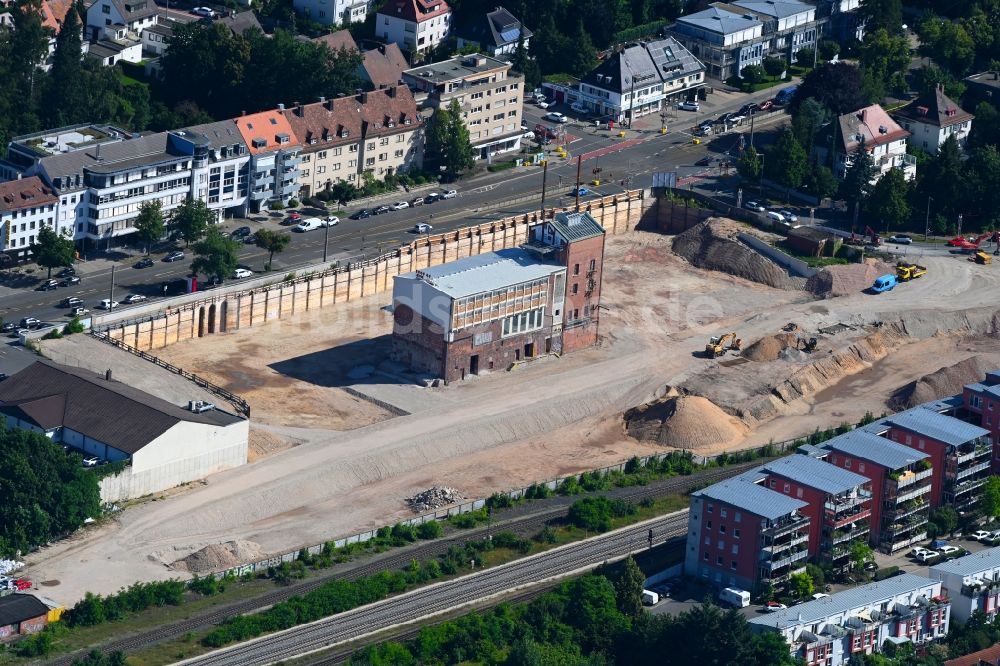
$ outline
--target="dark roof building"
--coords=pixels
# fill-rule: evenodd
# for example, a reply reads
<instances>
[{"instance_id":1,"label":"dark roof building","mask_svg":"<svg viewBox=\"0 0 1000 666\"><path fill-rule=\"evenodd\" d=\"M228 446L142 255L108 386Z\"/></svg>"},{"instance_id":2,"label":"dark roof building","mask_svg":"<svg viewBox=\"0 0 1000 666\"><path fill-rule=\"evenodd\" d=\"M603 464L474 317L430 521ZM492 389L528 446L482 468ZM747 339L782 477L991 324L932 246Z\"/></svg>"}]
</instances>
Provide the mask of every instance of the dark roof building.
<instances>
[{"instance_id":1,"label":"dark roof building","mask_svg":"<svg viewBox=\"0 0 1000 666\"><path fill-rule=\"evenodd\" d=\"M943 86L939 84L933 91L920 97L893 114L904 128L913 134L908 140L910 145L935 154L946 139L953 136L960 146L964 145L970 131L974 117L945 95Z\"/></svg>"},{"instance_id":2,"label":"dark roof building","mask_svg":"<svg viewBox=\"0 0 1000 666\"><path fill-rule=\"evenodd\" d=\"M516 17L504 7L499 7L483 15L475 15L469 20L456 26L455 30L458 49L471 44L481 51L493 56L513 53L522 38L526 49L533 33Z\"/></svg>"},{"instance_id":3,"label":"dark roof building","mask_svg":"<svg viewBox=\"0 0 1000 666\"><path fill-rule=\"evenodd\" d=\"M375 89L396 85L400 83L403 71L409 68L409 64L396 43L389 43L363 53L363 62L359 74L365 79L370 82Z\"/></svg>"},{"instance_id":4,"label":"dark roof building","mask_svg":"<svg viewBox=\"0 0 1000 666\"><path fill-rule=\"evenodd\" d=\"M14 593L0 598L0 641L20 635L25 635L39 632L46 626L49 608L33 595Z\"/></svg>"},{"instance_id":5,"label":"dark roof building","mask_svg":"<svg viewBox=\"0 0 1000 666\"><path fill-rule=\"evenodd\" d=\"M5 214L27 208L33 208L47 204L54 204L58 201L52 189L45 184L38 176L31 176L26 178L0 183L0 226Z\"/></svg>"}]
</instances>

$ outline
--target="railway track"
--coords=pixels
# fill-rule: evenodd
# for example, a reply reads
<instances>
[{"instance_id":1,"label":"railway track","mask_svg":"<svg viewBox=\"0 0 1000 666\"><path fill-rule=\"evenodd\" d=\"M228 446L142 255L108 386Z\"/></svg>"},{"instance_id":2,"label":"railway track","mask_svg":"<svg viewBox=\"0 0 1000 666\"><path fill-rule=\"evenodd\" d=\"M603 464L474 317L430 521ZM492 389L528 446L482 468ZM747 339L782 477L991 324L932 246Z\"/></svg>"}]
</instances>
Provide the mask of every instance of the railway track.
<instances>
[{"instance_id":1,"label":"railway track","mask_svg":"<svg viewBox=\"0 0 1000 666\"><path fill-rule=\"evenodd\" d=\"M383 571L404 568L412 559L427 560L443 555L451 547L490 532L509 531L524 537L532 536L553 519L564 516L568 508L578 497L553 497L545 502L529 502L504 511L499 519L486 526L457 532L447 537L396 549L358 561L332 567L307 580L270 591L258 597L211 610L194 617L145 632L109 641L98 647L107 652L121 651L127 653L138 651L164 641L213 626L232 616L257 612L295 596L301 596L334 579L353 580ZM754 462L705 471L695 475L674 477L645 485L612 489L602 493L610 497L636 502L661 496L682 493L731 477L760 463ZM51 666L71 666L72 660L83 653L78 652L48 659L45 663Z\"/></svg>"}]
</instances>

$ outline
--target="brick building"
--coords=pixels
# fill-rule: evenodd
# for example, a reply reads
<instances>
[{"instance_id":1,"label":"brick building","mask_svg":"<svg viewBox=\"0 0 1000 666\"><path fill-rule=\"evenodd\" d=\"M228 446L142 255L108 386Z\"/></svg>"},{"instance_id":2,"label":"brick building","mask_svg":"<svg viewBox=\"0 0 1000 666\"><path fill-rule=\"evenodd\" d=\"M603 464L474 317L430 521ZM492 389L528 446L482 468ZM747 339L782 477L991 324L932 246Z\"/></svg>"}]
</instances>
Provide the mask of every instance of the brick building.
<instances>
[{"instance_id":1,"label":"brick building","mask_svg":"<svg viewBox=\"0 0 1000 666\"><path fill-rule=\"evenodd\" d=\"M1000 474L1000 370L987 372L985 380L964 386L961 396L961 404L960 411L966 419L978 424L989 431L993 445L992 466L993 473Z\"/></svg>"},{"instance_id":2,"label":"brick building","mask_svg":"<svg viewBox=\"0 0 1000 666\"><path fill-rule=\"evenodd\" d=\"M395 277L393 293L394 321L392 358L448 382L506 367L547 353L564 353L596 343L605 230L587 213L563 213L533 229L531 240L521 248L483 254Z\"/></svg>"},{"instance_id":3,"label":"brick building","mask_svg":"<svg viewBox=\"0 0 1000 666\"><path fill-rule=\"evenodd\" d=\"M0 641L5 641L20 636L37 633L43 630L48 623L49 608L33 595L16 593L0 597Z\"/></svg>"}]
</instances>

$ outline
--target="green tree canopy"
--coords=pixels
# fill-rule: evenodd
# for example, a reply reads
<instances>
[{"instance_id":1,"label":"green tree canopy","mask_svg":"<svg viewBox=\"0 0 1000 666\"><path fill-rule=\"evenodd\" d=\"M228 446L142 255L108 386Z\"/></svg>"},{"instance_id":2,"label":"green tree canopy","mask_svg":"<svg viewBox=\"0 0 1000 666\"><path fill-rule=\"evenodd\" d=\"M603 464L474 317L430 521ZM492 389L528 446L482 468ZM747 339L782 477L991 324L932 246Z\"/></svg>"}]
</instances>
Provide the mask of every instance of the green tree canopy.
<instances>
[{"instance_id":1,"label":"green tree canopy","mask_svg":"<svg viewBox=\"0 0 1000 666\"><path fill-rule=\"evenodd\" d=\"M774 57L768 57L763 60L762 64L767 76L776 77L782 74L787 69L787 64L783 59ZM808 64L811 65L811 58Z\"/></svg>"},{"instance_id":2,"label":"green tree canopy","mask_svg":"<svg viewBox=\"0 0 1000 666\"><path fill-rule=\"evenodd\" d=\"M874 552L868 544L861 540L856 540L850 543L850 560L853 567L858 570L863 569L867 563L874 560Z\"/></svg>"},{"instance_id":3,"label":"green tree canopy","mask_svg":"<svg viewBox=\"0 0 1000 666\"><path fill-rule=\"evenodd\" d=\"M815 59L817 58L816 50L812 48L804 48L797 51L795 55L795 61L798 66L803 67L812 67Z\"/></svg>"},{"instance_id":4,"label":"green tree canopy","mask_svg":"<svg viewBox=\"0 0 1000 666\"><path fill-rule=\"evenodd\" d=\"M952 534L958 526L959 522L959 516L955 509L950 506L944 505L931 511L929 518L931 523L935 524L938 536L944 536Z\"/></svg>"},{"instance_id":5,"label":"green tree canopy","mask_svg":"<svg viewBox=\"0 0 1000 666\"><path fill-rule=\"evenodd\" d=\"M787 188L795 189L801 186L809 170L808 159L806 152L796 139L792 131L786 128L767 154L764 166L766 177Z\"/></svg>"},{"instance_id":6,"label":"green tree canopy","mask_svg":"<svg viewBox=\"0 0 1000 666\"><path fill-rule=\"evenodd\" d=\"M632 556L625 560L624 565L620 573L614 581L615 592L618 610L626 617L633 621L638 620L644 613L642 600L643 586L646 577L642 572Z\"/></svg>"},{"instance_id":7,"label":"green tree canopy","mask_svg":"<svg viewBox=\"0 0 1000 666\"><path fill-rule=\"evenodd\" d=\"M146 254L149 254L151 244L163 237L166 227L162 213L162 206L160 200L152 200L143 203L140 207L139 214L134 223L137 235L141 241L145 244Z\"/></svg>"},{"instance_id":8,"label":"green tree canopy","mask_svg":"<svg viewBox=\"0 0 1000 666\"><path fill-rule=\"evenodd\" d=\"M951 72L954 76L961 78L969 74L972 67L976 60L976 44L961 22L957 22L931 15L920 24L919 29L921 40L921 52Z\"/></svg>"},{"instance_id":9,"label":"green tree canopy","mask_svg":"<svg viewBox=\"0 0 1000 666\"><path fill-rule=\"evenodd\" d=\"M469 132L462 118L461 110L456 99L452 101L447 109L437 109L428 124L425 134L425 166L434 172L442 173L451 178L472 167L474 163L474 155Z\"/></svg>"},{"instance_id":10,"label":"green tree canopy","mask_svg":"<svg viewBox=\"0 0 1000 666\"><path fill-rule=\"evenodd\" d=\"M754 84L764 81L766 77L766 71L761 65L748 65L740 71L740 75L747 83Z\"/></svg>"},{"instance_id":11,"label":"green tree canopy","mask_svg":"<svg viewBox=\"0 0 1000 666\"><path fill-rule=\"evenodd\" d=\"M814 592L814 580L805 572L801 572L792 575L789 580L788 588L791 593L798 598L803 599L810 597Z\"/></svg>"},{"instance_id":12,"label":"green tree canopy","mask_svg":"<svg viewBox=\"0 0 1000 666\"><path fill-rule=\"evenodd\" d=\"M889 91L906 91L906 83L903 75L911 60L909 44L906 38L901 36L891 36L884 28L866 33L861 49L859 60L862 77L863 94L868 102L880 102Z\"/></svg>"},{"instance_id":13,"label":"green tree canopy","mask_svg":"<svg viewBox=\"0 0 1000 666\"><path fill-rule=\"evenodd\" d=\"M866 31L873 31L884 28L890 36L901 34L903 21L902 4L901 0L862 0L857 13L860 22L866 26Z\"/></svg>"},{"instance_id":14,"label":"green tree canopy","mask_svg":"<svg viewBox=\"0 0 1000 666\"><path fill-rule=\"evenodd\" d=\"M789 107L790 112L793 116L797 114L799 106L808 98L813 98L827 108L835 115L840 115L854 111L866 105L867 101L862 92L862 80L860 71L855 65L843 62L825 63L812 70L803 80Z\"/></svg>"},{"instance_id":15,"label":"green tree canopy","mask_svg":"<svg viewBox=\"0 0 1000 666\"><path fill-rule=\"evenodd\" d=\"M1000 517L1000 477L991 475L987 480L982 489L980 497L980 504L983 514L992 519Z\"/></svg>"},{"instance_id":16,"label":"green tree canopy","mask_svg":"<svg viewBox=\"0 0 1000 666\"><path fill-rule=\"evenodd\" d=\"M844 179L840 182L839 197L845 200L852 212L856 206L860 209L864 204L871 191L872 184L877 174L873 159L862 141L854 152L851 163L847 169Z\"/></svg>"},{"instance_id":17,"label":"green tree canopy","mask_svg":"<svg viewBox=\"0 0 1000 666\"><path fill-rule=\"evenodd\" d=\"M755 182L761 177L762 162L761 157L754 146L749 146L743 153L736 165L737 171L744 179Z\"/></svg>"},{"instance_id":18,"label":"green tree canopy","mask_svg":"<svg viewBox=\"0 0 1000 666\"><path fill-rule=\"evenodd\" d=\"M238 243L224 235L218 228L213 226L209 228L204 238L193 246L195 257L192 263L192 272L216 279L214 280L221 281L232 275L238 264Z\"/></svg>"},{"instance_id":19,"label":"green tree canopy","mask_svg":"<svg viewBox=\"0 0 1000 666\"><path fill-rule=\"evenodd\" d=\"M269 252L269 256L267 266L267 270L272 266L274 254L283 252L290 242L291 238L289 234L276 231L264 228L260 229L255 232L255 245L259 248L263 249Z\"/></svg>"},{"instance_id":20,"label":"green tree canopy","mask_svg":"<svg viewBox=\"0 0 1000 666\"><path fill-rule=\"evenodd\" d=\"M38 265L48 269L48 278L51 278L52 269L71 265L75 258L75 247L71 239L56 233L50 226L42 226L36 238L36 242L31 245L30 249L33 259Z\"/></svg>"},{"instance_id":21,"label":"green tree canopy","mask_svg":"<svg viewBox=\"0 0 1000 666\"><path fill-rule=\"evenodd\" d=\"M964 180L962 155L954 135L950 135L940 146L938 152L917 174L917 202L926 202L927 197L933 197L933 208L950 223L955 222L959 213L964 213L968 204L965 199L967 185Z\"/></svg>"},{"instance_id":22,"label":"green tree canopy","mask_svg":"<svg viewBox=\"0 0 1000 666\"><path fill-rule=\"evenodd\" d=\"M807 98L798 106L792 121L792 130L795 137L808 154L812 154L815 147L815 142L822 128L833 119L830 110L817 100L813 98Z\"/></svg>"},{"instance_id":23,"label":"green tree canopy","mask_svg":"<svg viewBox=\"0 0 1000 666\"><path fill-rule=\"evenodd\" d=\"M171 219L171 226L178 231L187 245L197 241L204 236L213 218L214 214L203 200L189 197L186 201L173 211Z\"/></svg>"},{"instance_id":24,"label":"green tree canopy","mask_svg":"<svg viewBox=\"0 0 1000 666\"><path fill-rule=\"evenodd\" d=\"M818 53L819 59L825 62L831 60L840 53L841 46L837 41L828 39L821 39L818 45Z\"/></svg>"},{"instance_id":25,"label":"green tree canopy","mask_svg":"<svg viewBox=\"0 0 1000 666\"><path fill-rule=\"evenodd\" d=\"M822 200L836 194L840 183L830 168L822 164L814 163L812 164L803 184L805 190L811 194Z\"/></svg>"},{"instance_id":26,"label":"green tree canopy","mask_svg":"<svg viewBox=\"0 0 1000 666\"><path fill-rule=\"evenodd\" d=\"M877 228L880 226L887 231L899 229L910 217L911 212L909 203L910 185L901 169L893 168L879 179L872 189L870 195L865 203L865 207L872 220L872 226Z\"/></svg>"}]
</instances>

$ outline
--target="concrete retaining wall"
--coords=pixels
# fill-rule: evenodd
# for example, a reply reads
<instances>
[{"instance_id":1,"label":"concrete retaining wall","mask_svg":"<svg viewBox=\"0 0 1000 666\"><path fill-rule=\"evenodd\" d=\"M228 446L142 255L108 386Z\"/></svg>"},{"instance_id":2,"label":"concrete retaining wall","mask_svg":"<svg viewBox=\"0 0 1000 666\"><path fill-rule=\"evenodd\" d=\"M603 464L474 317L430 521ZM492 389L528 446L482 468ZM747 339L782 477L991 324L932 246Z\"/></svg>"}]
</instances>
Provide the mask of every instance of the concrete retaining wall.
<instances>
[{"instance_id":1,"label":"concrete retaining wall","mask_svg":"<svg viewBox=\"0 0 1000 666\"><path fill-rule=\"evenodd\" d=\"M792 276L807 278L811 277L817 273L816 269L810 267L803 261L786 254L755 237L744 233L738 233L738 239L764 256L786 269Z\"/></svg>"}]
</instances>

